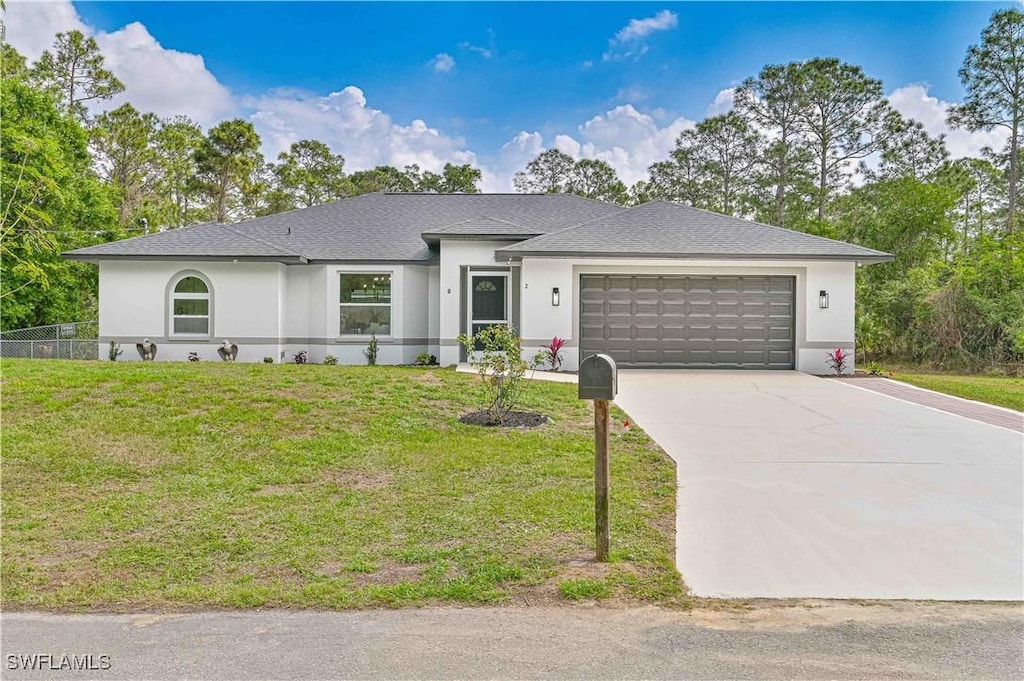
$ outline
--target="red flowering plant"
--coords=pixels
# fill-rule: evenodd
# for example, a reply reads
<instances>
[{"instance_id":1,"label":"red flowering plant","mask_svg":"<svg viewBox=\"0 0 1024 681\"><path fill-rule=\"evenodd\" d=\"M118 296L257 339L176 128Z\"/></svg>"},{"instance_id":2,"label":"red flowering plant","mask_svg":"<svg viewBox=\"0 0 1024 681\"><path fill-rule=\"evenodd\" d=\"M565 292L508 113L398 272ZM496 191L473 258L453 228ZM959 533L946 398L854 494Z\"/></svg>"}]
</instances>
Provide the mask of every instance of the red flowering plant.
<instances>
[{"instance_id":1,"label":"red flowering plant","mask_svg":"<svg viewBox=\"0 0 1024 681\"><path fill-rule=\"evenodd\" d=\"M845 352L842 348L837 348L833 351L828 353L826 361L830 368L835 372L837 376L842 374L846 370L849 359L849 354Z\"/></svg>"},{"instance_id":2,"label":"red flowering plant","mask_svg":"<svg viewBox=\"0 0 1024 681\"><path fill-rule=\"evenodd\" d=\"M565 344L565 340L555 336L552 340L544 349L545 360L550 363L553 371L559 371L563 360L561 351Z\"/></svg>"}]
</instances>

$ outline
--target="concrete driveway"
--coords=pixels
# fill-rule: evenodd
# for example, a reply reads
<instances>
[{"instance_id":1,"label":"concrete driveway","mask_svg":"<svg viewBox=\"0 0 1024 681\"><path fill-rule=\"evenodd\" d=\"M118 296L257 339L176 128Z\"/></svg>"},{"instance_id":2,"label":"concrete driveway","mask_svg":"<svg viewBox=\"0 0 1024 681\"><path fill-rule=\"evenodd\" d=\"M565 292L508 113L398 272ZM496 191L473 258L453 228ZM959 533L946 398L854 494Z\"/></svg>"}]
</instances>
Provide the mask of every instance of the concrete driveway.
<instances>
[{"instance_id":1,"label":"concrete driveway","mask_svg":"<svg viewBox=\"0 0 1024 681\"><path fill-rule=\"evenodd\" d=\"M790 372L621 371L617 404L676 460L678 472L677 566L695 595L727 597L801 597L972 600L1021 600L1024 592L1024 438L1018 433L857 388L851 384Z\"/></svg>"}]
</instances>

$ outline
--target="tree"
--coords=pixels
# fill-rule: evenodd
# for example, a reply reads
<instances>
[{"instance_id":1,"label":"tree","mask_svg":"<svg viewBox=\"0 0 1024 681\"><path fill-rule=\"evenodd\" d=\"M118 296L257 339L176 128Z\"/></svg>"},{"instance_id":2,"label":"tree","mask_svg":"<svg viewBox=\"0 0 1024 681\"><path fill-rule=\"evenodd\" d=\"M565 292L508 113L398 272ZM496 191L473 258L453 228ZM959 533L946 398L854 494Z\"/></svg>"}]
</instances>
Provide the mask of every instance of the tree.
<instances>
[{"instance_id":1,"label":"tree","mask_svg":"<svg viewBox=\"0 0 1024 681\"><path fill-rule=\"evenodd\" d=\"M317 140L302 140L291 145L288 151L279 154L277 164L272 168L276 181L276 190L281 192L279 206L300 207L308 207L331 202L347 196L352 191L344 173L344 157L333 154L327 145Z\"/></svg>"},{"instance_id":2,"label":"tree","mask_svg":"<svg viewBox=\"0 0 1024 681\"><path fill-rule=\"evenodd\" d=\"M865 175L870 180L875 178L890 179L909 177L920 180L929 179L945 164L949 156L945 143L945 136L932 137L920 122L906 119L894 112L885 120L886 132L880 142L880 162L877 172L861 167Z\"/></svg>"},{"instance_id":3,"label":"tree","mask_svg":"<svg viewBox=\"0 0 1024 681\"><path fill-rule=\"evenodd\" d=\"M392 166L378 166L372 169L355 172L349 175L353 195L358 195L376 192L413 192L416 188L416 181L410 177L410 171L412 167L406 167L406 173ZM413 173L418 176L418 166Z\"/></svg>"},{"instance_id":4,"label":"tree","mask_svg":"<svg viewBox=\"0 0 1024 681\"><path fill-rule=\"evenodd\" d=\"M480 193L476 184L482 180L482 172L470 164L456 165L446 162L441 174L437 174L429 172L424 172L417 183L417 191L441 193Z\"/></svg>"},{"instance_id":5,"label":"tree","mask_svg":"<svg viewBox=\"0 0 1024 681\"><path fill-rule=\"evenodd\" d=\"M700 208L706 208L707 187L703 161L696 147L687 143L687 139L681 134L677 140L675 149L671 152L669 160L654 163L648 169L650 180L646 188L647 194L650 198L676 202Z\"/></svg>"},{"instance_id":6,"label":"tree","mask_svg":"<svg viewBox=\"0 0 1024 681\"><path fill-rule=\"evenodd\" d=\"M84 102L99 99L108 99L124 90L123 84L113 73L104 67L104 59L94 38L87 38L79 31L74 30L56 35L53 51L44 51L31 70L33 82L38 86L52 93L61 104L63 110L83 120L88 116Z\"/></svg>"},{"instance_id":7,"label":"tree","mask_svg":"<svg viewBox=\"0 0 1024 681\"><path fill-rule=\"evenodd\" d=\"M526 170L516 173L513 182L517 191L525 193L570 193L598 200L622 204L627 202L629 195L626 187L610 164L600 159L576 159L556 149L551 149L543 152L527 164Z\"/></svg>"},{"instance_id":8,"label":"tree","mask_svg":"<svg viewBox=\"0 0 1024 681\"><path fill-rule=\"evenodd\" d=\"M154 227L179 228L200 219L199 202L199 189L196 185L195 179L197 172L196 156L204 140L201 128L184 115L162 121L154 137L155 160L159 177L156 193L159 198Z\"/></svg>"},{"instance_id":9,"label":"tree","mask_svg":"<svg viewBox=\"0 0 1024 681\"><path fill-rule=\"evenodd\" d=\"M999 127L1009 130L1007 204L1006 229L1013 232L1018 218L1017 197L1020 171L1019 158L1021 124L1024 117L1024 13L1016 9L1007 9L994 12L988 26L983 30L980 45L972 45L958 74L966 90L966 96L962 105L952 107L949 114L949 124L973 131L990 130Z\"/></svg>"},{"instance_id":10,"label":"tree","mask_svg":"<svg viewBox=\"0 0 1024 681\"><path fill-rule=\"evenodd\" d=\"M762 143L761 137L751 129L744 119L734 112L725 115L712 117L697 124L696 129L683 132L680 136L681 143L692 145L701 160L704 185L708 193L706 203L710 209L726 214L742 214L741 205L748 197L748 192L753 180L754 172L759 162Z\"/></svg>"},{"instance_id":11,"label":"tree","mask_svg":"<svg viewBox=\"0 0 1024 681\"><path fill-rule=\"evenodd\" d=\"M576 161L570 156L556 149L550 149L541 153L527 164L525 171L516 172L513 180L516 191L523 193L567 193L569 189L569 184Z\"/></svg>"},{"instance_id":12,"label":"tree","mask_svg":"<svg viewBox=\"0 0 1024 681\"><path fill-rule=\"evenodd\" d=\"M768 189L771 207L762 218L765 222L785 227L790 208L801 209L809 176L810 157L801 133L800 90L803 80L802 63L792 62L785 65L767 65L754 77L746 78L734 94L735 110L754 126L765 130L773 137L763 157L759 183ZM791 197L796 193L795 201Z\"/></svg>"},{"instance_id":13,"label":"tree","mask_svg":"<svg viewBox=\"0 0 1024 681\"><path fill-rule=\"evenodd\" d=\"M157 154L154 143L159 121L153 113L140 114L131 104L125 104L116 109L99 115L90 129L95 166L103 179L119 193L118 219L120 226L125 227L133 224L144 202L153 201L158 179Z\"/></svg>"},{"instance_id":14,"label":"tree","mask_svg":"<svg viewBox=\"0 0 1024 681\"><path fill-rule=\"evenodd\" d=\"M865 75L860 67L844 63L834 58L815 58L802 63L799 67L796 92L797 119L798 129L807 139L817 167L816 207L819 224L825 221L827 205L846 181L845 167L848 162L861 159L878 150L884 134L884 120L891 110L882 97L882 82Z\"/></svg>"},{"instance_id":15,"label":"tree","mask_svg":"<svg viewBox=\"0 0 1024 681\"><path fill-rule=\"evenodd\" d=\"M86 310L95 305L96 267L62 260L59 255L63 250L105 241L123 235L115 230L116 214L108 189L96 178L90 166L86 133L75 119L62 113L50 95L27 82L24 70L20 74L9 65L18 63L19 55L11 49L2 50L4 76L0 88L0 244L0 326L7 329L71 320L89 314Z\"/></svg>"},{"instance_id":16,"label":"tree","mask_svg":"<svg viewBox=\"0 0 1024 681\"><path fill-rule=\"evenodd\" d=\"M260 139L253 125L241 119L233 119L219 124L210 130L195 153L197 187L209 200L208 212L216 222L226 222L245 201L244 193L251 191L255 172L263 166L263 158L260 152Z\"/></svg>"}]
</instances>

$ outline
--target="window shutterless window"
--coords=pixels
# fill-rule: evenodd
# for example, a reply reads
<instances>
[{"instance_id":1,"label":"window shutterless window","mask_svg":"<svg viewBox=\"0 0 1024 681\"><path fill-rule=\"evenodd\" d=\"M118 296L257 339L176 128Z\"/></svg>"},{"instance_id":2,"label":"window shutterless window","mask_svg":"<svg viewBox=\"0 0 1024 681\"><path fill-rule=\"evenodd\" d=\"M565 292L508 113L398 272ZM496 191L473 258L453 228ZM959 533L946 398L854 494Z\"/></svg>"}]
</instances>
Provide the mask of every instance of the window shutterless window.
<instances>
[{"instance_id":1,"label":"window shutterless window","mask_svg":"<svg viewBox=\"0 0 1024 681\"><path fill-rule=\"evenodd\" d=\"M171 306L172 316L172 335L201 335L208 336L210 332L210 292L206 283L197 277L187 276L176 283L172 296Z\"/></svg>"},{"instance_id":2,"label":"window shutterless window","mask_svg":"<svg viewBox=\"0 0 1024 681\"><path fill-rule=\"evenodd\" d=\"M391 335L391 273L341 273L340 278L340 335L371 335L386 336Z\"/></svg>"}]
</instances>

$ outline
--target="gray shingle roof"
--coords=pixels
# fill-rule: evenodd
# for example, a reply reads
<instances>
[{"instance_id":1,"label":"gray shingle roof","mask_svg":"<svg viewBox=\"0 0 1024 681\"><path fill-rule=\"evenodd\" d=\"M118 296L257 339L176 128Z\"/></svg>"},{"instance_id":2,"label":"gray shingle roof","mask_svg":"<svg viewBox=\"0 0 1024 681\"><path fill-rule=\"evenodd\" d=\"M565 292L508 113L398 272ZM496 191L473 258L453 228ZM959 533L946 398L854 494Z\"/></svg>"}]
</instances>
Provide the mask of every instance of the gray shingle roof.
<instances>
[{"instance_id":1,"label":"gray shingle roof","mask_svg":"<svg viewBox=\"0 0 1024 681\"><path fill-rule=\"evenodd\" d=\"M487 216L481 216L468 219L449 225L433 229L422 234L424 240L429 242L436 241L448 237L514 237L520 240L527 237L541 235L546 231L539 231L537 227L529 227L508 220L504 220Z\"/></svg>"},{"instance_id":2,"label":"gray shingle roof","mask_svg":"<svg viewBox=\"0 0 1024 681\"><path fill-rule=\"evenodd\" d=\"M576 226L530 239L499 249L496 254L500 258L529 256L605 256L636 257L777 259L788 258L852 260L874 262L892 260L892 255L856 245L671 203L655 201L610 214Z\"/></svg>"},{"instance_id":3,"label":"gray shingle roof","mask_svg":"<svg viewBox=\"0 0 1024 681\"><path fill-rule=\"evenodd\" d=\"M64 254L72 259L95 260L110 258L264 258L289 261L304 259L312 261L436 261L438 250L429 248L422 235L444 228L459 229L456 224L463 223L475 230L513 230L510 234L540 235L622 210L615 206L565 194L528 195L520 194L368 194L324 205L287 212L228 225L209 223L80 249Z\"/></svg>"}]
</instances>

